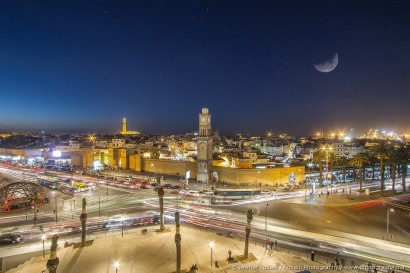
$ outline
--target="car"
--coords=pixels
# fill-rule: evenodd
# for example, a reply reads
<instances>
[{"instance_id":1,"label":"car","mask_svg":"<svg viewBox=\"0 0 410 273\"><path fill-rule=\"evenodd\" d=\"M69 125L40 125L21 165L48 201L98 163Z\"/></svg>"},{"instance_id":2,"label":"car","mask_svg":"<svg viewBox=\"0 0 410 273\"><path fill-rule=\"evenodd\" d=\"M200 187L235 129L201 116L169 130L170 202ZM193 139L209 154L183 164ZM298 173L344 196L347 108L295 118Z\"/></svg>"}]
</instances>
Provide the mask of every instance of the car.
<instances>
[{"instance_id":1,"label":"car","mask_svg":"<svg viewBox=\"0 0 410 273\"><path fill-rule=\"evenodd\" d=\"M188 196L193 196L198 197L200 195L198 191L195 191L192 190L188 191L184 194Z\"/></svg>"},{"instance_id":2,"label":"car","mask_svg":"<svg viewBox=\"0 0 410 273\"><path fill-rule=\"evenodd\" d=\"M272 193L268 190L262 190L261 193L264 194L269 194Z\"/></svg>"},{"instance_id":3,"label":"car","mask_svg":"<svg viewBox=\"0 0 410 273\"><path fill-rule=\"evenodd\" d=\"M4 234L0 236L0 244L17 244L21 242L22 242L23 239L21 235L13 234Z\"/></svg>"}]
</instances>

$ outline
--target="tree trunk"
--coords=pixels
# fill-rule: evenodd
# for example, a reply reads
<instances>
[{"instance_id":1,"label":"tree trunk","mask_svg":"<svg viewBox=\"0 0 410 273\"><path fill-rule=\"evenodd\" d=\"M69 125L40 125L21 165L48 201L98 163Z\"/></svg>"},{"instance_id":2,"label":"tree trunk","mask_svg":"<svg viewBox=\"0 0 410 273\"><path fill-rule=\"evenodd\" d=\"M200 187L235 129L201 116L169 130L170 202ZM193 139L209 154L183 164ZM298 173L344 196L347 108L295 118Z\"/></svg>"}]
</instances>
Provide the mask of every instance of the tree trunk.
<instances>
[{"instance_id":1,"label":"tree trunk","mask_svg":"<svg viewBox=\"0 0 410 273\"><path fill-rule=\"evenodd\" d=\"M175 234L176 250L177 259L176 264L176 273L181 273L181 235L179 234Z\"/></svg>"},{"instance_id":2,"label":"tree trunk","mask_svg":"<svg viewBox=\"0 0 410 273\"><path fill-rule=\"evenodd\" d=\"M247 225L246 229L245 232L246 230L245 246L244 255L244 259L248 259L248 251L249 241L249 237L251 230L249 226Z\"/></svg>"},{"instance_id":3,"label":"tree trunk","mask_svg":"<svg viewBox=\"0 0 410 273\"><path fill-rule=\"evenodd\" d=\"M81 233L81 246L84 247L86 243L86 224L87 214L81 214L80 218L82 230Z\"/></svg>"},{"instance_id":4,"label":"tree trunk","mask_svg":"<svg viewBox=\"0 0 410 273\"><path fill-rule=\"evenodd\" d=\"M55 273L57 272L57 268L59 264L59 259L57 256L57 245L58 237L59 236L55 235L52 237L52 241L50 251L50 257L48 260L46 264L46 267L49 272L50 273Z\"/></svg>"},{"instance_id":5,"label":"tree trunk","mask_svg":"<svg viewBox=\"0 0 410 273\"><path fill-rule=\"evenodd\" d=\"M319 164L319 183L321 184L323 181L323 177L322 170L323 166L321 162Z\"/></svg>"},{"instance_id":6,"label":"tree trunk","mask_svg":"<svg viewBox=\"0 0 410 273\"><path fill-rule=\"evenodd\" d=\"M360 195L362 192L362 187L363 177L362 177L363 175L362 170L362 166L359 166L359 175L360 183L359 181L360 185Z\"/></svg>"},{"instance_id":7,"label":"tree trunk","mask_svg":"<svg viewBox=\"0 0 410 273\"><path fill-rule=\"evenodd\" d=\"M164 221L164 205L163 198L165 193L163 188L161 186L158 190L159 201L160 211L160 231L164 231L165 230Z\"/></svg>"},{"instance_id":8,"label":"tree trunk","mask_svg":"<svg viewBox=\"0 0 410 273\"><path fill-rule=\"evenodd\" d=\"M354 166L353 169L352 174L353 178L353 182L356 182L356 170Z\"/></svg>"},{"instance_id":9,"label":"tree trunk","mask_svg":"<svg viewBox=\"0 0 410 273\"><path fill-rule=\"evenodd\" d=\"M373 163L372 168L372 182L374 182L375 174L375 166Z\"/></svg>"},{"instance_id":10,"label":"tree trunk","mask_svg":"<svg viewBox=\"0 0 410 273\"><path fill-rule=\"evenodd\" d=\"M397 165L393 164L391 169L392 169L391 175L392 177L392 189L394 195L395 192L395 186L396 170L396 166Z\"/></svg>"},{"instance_id":11,"label":"tree trunk","mask_svg":"<svg viewBox=\"0 0 410 273\"><path fill-rule=\"evenodd\" d=\"M164 207L163 196L160 196L160 229L161 231L165 230L164 221Z\"/></svg>"},{"instance_id":12,"label":"tree trunk","mask_svg":"<svg viewBox=\"0 0 410 273\"><path fill-rule=\"evenodd\" d=\"M384 163L382 158L380 161L380 168L381 184L381 196L384 196Z\"/></svg>"},{"instance_id":13,"label":"tree trunk","mask_svg":"<svg viewBox=\"0 0 410 273\"><path fill-rule=\"evenodd\" d=\"M402 184L403 192L406 192L406 182L407 168L407 164L403 164L401 167L402 177Z\"/></svg>"},{"instance_id":14,"label":"tree trunk","mask_svg":"<svg viewBox=\"0 0 410 273\"><path fill-rule=\"evenodd\" d=\"M347 182L346 181L346 168L344 165L342 169L343 177L343 183Z\"/></svg>"},{"instance_id":15,"label":"tree trunk","mask_svg":"<svg viewBox=\"0 0 410 273\"><path fill-rule=\"evenodd\" d=\"M333 163L331 163L331 185L333 185Z\"/></svg>"}]
</instances>

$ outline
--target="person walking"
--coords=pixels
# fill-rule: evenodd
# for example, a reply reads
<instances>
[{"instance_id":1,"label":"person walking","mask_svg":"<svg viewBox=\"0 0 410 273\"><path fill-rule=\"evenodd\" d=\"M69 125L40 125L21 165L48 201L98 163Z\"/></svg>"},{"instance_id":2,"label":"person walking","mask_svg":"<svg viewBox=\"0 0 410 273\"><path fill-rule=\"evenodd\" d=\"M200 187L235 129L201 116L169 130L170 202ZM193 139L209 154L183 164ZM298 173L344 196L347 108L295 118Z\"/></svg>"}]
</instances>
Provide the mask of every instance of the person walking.
<instances>
[{"instance_id":1,"label":"person walking","mask_svg":"<svg viewBox=\"0 0 410 273\"><path fill-rule=\"evenodd\" d=\"M367 266L368 268L368 273L371 273L372 265L370 261L369 261Z\"/></svg>"},{"instance_id":2,"label":"person walking","mask_svg":"<svg viewBox=\"0 0 410 273\"><path fill-rule=\"evenodd\" d=\"M338 251L335 257L335 265L338 266L340 265L339 261L339 257L337 256L339 256L339 252Z\"/></svg>"},{"instance_id":3,"label":"person walking","mask_svg":"<svg viewBox=\"0 0 410 273\"><path fill-rule=\"evenodd\" d=\"M266 242L266 249L269 250L270 250L271 242L269 238Z\"/></svg>"},{"instance_id":4,"label":"person walking","mask_svg":"<svg viewBox=\"0 0 410 273\"><path fill-rule=\"evenodd\" d=\"M277 251L278 251L278 243L276 239L274 242L274 250Z\"/></svg>"}]
</instances>

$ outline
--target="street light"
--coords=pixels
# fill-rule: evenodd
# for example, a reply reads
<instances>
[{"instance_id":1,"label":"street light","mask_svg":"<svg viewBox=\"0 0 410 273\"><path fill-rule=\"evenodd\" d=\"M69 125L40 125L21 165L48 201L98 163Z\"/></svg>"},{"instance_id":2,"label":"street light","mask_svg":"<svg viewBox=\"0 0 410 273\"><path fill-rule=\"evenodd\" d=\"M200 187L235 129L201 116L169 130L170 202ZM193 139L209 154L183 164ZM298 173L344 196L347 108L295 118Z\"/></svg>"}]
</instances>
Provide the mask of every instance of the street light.
<instances>
[{"instance_id":1,"label":"street light","mask_svg":"<svg viewBox=\"0 0 410 273\"><path fill-rule=\"evenodd\" d=\"M387 217L386 215L387 219L387 240L389 240L390 233L389 232L389 225L390 211L393 212L394 212L394 209L392 208L388 208L387 211Z\"/></svg>"},{"instance_id":2,"label":"street light","mask_svg":"<svg viewBox=\"0 0 410 273\"><path fill-rule=\"evenodd\" d=\"M43 258L45 258L45 249L44 242L46 238L46 235L43 234L41 237L42 241L43 249Z\"/></svg>"},{"instance_id":3,"label":"street light","mask_svg":"<svg viewBox=\"0 0 410 273\"><path fill-rule=\"evenodd\" d=\"M212 260L213 252L214 242L210 242L209 245L209 246L211 250L211 269L212 267Z\"/></svg>"},{"instance_id":4,"label":"street light","mask_svg":"<svg viewBox=\"0 0 410 273\"><path fill-rule=\"evenodd\" d=\"M116 272L117 273L118 271L119 265L120 265L118 261L117 260L114 264L114 265Z\"/></svg>"},{"instance_id":5,"label":"street light","mask_svg":"<svg viewBox=\"0 0 410 273\"><path fill-rule=\"evenodd\" d=\"M266 204L265 211L265 246L266 244L265 248L268 248L267 241L268 240L267 237L267 209L269 204Z\"/></svg>"},{"instance_id":6,"label":"street light","mask_svg":"<svg viewBox=\"0 0 410 273\"><path fill-rule=\"evenodd\" d=\"M325 145L320 148L326 152L326 179L328 179L329 172L328 167L329 155L329 151L332 151L333 149L334 148L330 145Z\"/></svg>"}]
</instances>

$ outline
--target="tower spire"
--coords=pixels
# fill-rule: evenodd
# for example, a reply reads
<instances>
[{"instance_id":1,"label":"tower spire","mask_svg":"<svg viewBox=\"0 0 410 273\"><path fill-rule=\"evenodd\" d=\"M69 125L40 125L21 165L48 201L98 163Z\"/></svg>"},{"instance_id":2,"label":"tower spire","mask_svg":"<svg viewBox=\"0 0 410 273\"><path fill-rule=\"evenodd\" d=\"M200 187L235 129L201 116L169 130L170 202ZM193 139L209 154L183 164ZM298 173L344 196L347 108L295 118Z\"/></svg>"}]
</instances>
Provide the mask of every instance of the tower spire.
<instances>
[{"instance_id":1,"label":"tower spire","mask_svg":"<svg viewBox=\"0 0 410 273\"><path fill-rule=\"evenodd\" d=\"M126 118L124 116L122 123L122 134L126 134L127 132Z\"/></svg>"}]
</instances>

